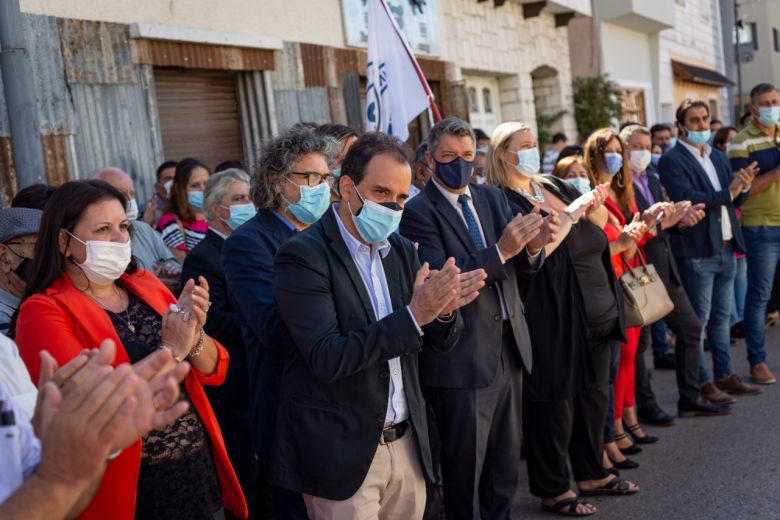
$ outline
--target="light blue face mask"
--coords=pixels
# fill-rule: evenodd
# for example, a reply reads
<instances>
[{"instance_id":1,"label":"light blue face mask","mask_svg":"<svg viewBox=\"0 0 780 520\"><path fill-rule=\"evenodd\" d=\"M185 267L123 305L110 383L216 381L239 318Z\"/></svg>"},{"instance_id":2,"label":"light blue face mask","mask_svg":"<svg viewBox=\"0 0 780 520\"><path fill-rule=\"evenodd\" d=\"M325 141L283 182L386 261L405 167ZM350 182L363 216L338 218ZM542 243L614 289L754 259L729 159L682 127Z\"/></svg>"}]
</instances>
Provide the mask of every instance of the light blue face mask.
<instances>
[{"instance_id":1,"label":"light blue face mask","mask_svg":"<svg viewBox=\"0 0 780 520\"><path fill-rule=\"evenodd\" d=\"M361 200L364 203L357 215L352 216L358 231L363 239L370 244L375 244L383 241L398 229L402 216L403 210L397 203L378 203L364 199L355 186L355 190Z\"/></svg>"},{"instance_id":2,"label":"light blue face mask","mask_svg":"<svg viewBox=\"0 0 780 520\"><path fill-rule=\"evenodd\" d=\"M651 159L651 163L656 166L657 166L660 160L661 156L661 154L652 154Z\"/></svg>"},{"instance_id":3,"label":"light blue face mask","mask_svg":"<svg viewBox=\"0 0 780 520\"><path fill-rule=\"evenodd\" d=\"M204 191L191 191L187 193L188 204L191 208L197 210L202 210L204 201Z\"/></svg>"},{"instance_id":4,"label":"light blue face mask","mask_svg":"<svg viewBox=\"0 0 780 520\"><path fill-rule=\"evenodd\" d=\"M238 204L227 207L225 206L220 206L230 211L230 217L225 222L230 228L234 230L256 215L257 211L253 203L247 203L245 204Z\"/></svg>"},{"instance_id":5,"label":"light blue face mask","mask_svg":"<svg viewBox=\"0 0 780 520\"><path fill-rule=\"evenodd\" d=\"M515 152L518 158L518 162L515 166L516 170L523 175L530 177L542 175L540 171L541 163L538 146L533 148L519 150Z\"/></svg>"},{"instance_id":6,"label":"light blue face mask","mask_svg":"<svg viewBox=\"0 0 780 520\"><path fill-rule=\"evenodd\" d=\"M771 107L760 107L758 111L759 113L759 121L762 125L767 126L774 126L779 119L780 121L780 106L773 106Z\"/></svg>"},{"instance_id":7,"label":"light blue face mask","mask_svg":"<svg viewBox=\"0 0 780 520\"><path fill-rule=\"evenodd\" d=\"M337 168L335 168L332 172L332 174L336 177L337 181L339 177L340 179L341 174L341 167Z\"/></svg>"},{"instance_id":8,"label":"light blue face mask","mask_svg":"<svg viewBox=\"0 0 780 520\"><path fill-rule=\"evenodd\" d=\"M318 221L328 208L330 204L330 197L331 191L328 183L322 183L316 186L299 186L300 192L300 201L289 204L289 209L293 216L299 220L302 224L311 225ZM292 180L287 179L290 183Z\"/></svg>"},{"instance_id":9,"label":"light blue face mask","mask_svg":"<svg viewBox=\"0 0 780 520\"><path fill-rule=\"evenodd\" d=\"M565 182L569 184L583 194L590 192L592 190L589 179L582 177L576 177L574 178L566 179Z\"/></svg>"},{"instance_id":10,"label":"light blue face mask","mask_svg":"<svg viewBox=\"0 0 780 520\"><path fill-rule=\"evenodd\" d=\"M707 130L695 131L687 130L687 138L690 143L698 146L702 145L707 144L710 139L712 133L708 128Z\"/></svg>"},{"instance_id":11,"label":"light blue face mask","mask_svg":"<svg viewBox=\"0 0 780 520\"><path fill-rule=\"evenodd\" d=\"M670 149L674 147L677 143L677 138L673 137L671 137L670 140L668 147L668 149Z\"/></svg>"},{"instance_id":12,"label":"light blue face mask","mask_svg":"<svg viewBox=\"0 0 780 520\"><path fill-rule=\"evenodd\" d=\"M609 172L610 176L615 176L621 169L623 165L623 159L622 154L613 152L611 153L606 153L604 154Z\"/></svg>"}]
</instances>

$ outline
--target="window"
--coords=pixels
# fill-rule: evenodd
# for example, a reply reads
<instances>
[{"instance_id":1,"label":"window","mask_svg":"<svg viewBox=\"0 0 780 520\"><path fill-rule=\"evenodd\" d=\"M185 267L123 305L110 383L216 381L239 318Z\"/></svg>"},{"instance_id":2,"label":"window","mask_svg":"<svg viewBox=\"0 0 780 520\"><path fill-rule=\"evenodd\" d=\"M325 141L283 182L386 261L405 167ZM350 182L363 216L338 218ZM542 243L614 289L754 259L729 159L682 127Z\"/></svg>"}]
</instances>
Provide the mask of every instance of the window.
<instances>
[{"instance_id":1,"label":"window","mask_svg":"<svg viewBox=\"0 0 780 520\"><path fill-rule=\"evenodd\" d=\"M711 97L708 101L710 116L710 120L719 118L718 102L717 99L713 99Z\"/></svg>"},{"instance_id":2,"label":"window","mask_svg":"<svg viewBox=\"0 0 780 520\"><path fill-rule=\"evenodd\" d=\"M477 99L477 91L475 87L469 87L468 90L469 108L470 112L478 112L479 110Z\"/></svg>"},{"instance_id":3,"label":"window","mask_svg":"<svg viewBox=\"0 0 780 520\"><path fill-rule=\"evenodd\" d=\"M739 29L739 47L753 47L753 50L758 50L758 45L757 24L754 22L743 22L739 21L737 25ZM735 27L732 40L736 45L737 41L737 27Z\"/></svg>"},{"instance_id":4,"label":"window","mask_svg":"<svg viewBox=\"0 0 780 520\"><path fill-rule=\"evenodd\" d=\"M489 88L485 87L482 91L483 97L484 113L493 113L492 101L491 92Z\"/></svg>"},{"instance_id":5,"label":"window","mask_svg":"<svg viewBox=\"0 0 780 520\"><path fill-rule=\"evenodd\" d=\"M780 33L779 33L777 28L773 28L773 36L774 48L775 52L776 52L780 53Z\"/></svg>"}]
</instances>

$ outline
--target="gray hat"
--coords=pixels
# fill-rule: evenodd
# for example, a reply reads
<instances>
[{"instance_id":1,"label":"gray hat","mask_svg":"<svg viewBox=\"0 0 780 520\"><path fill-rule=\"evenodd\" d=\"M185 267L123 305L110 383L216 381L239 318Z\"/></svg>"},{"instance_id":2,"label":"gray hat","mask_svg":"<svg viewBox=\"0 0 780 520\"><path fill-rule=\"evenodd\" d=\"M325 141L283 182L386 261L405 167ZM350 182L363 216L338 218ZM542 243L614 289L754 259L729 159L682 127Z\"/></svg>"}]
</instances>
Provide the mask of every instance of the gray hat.
<instances>
[{"instance_id":1,"label":"gray hat","mask_svg":"<svg viewBox=\"0 0 780 520\"><path fill-rule=\"evenodd\" d=\"M38 233L43 212L37 209L23 208L11 208L7 209L0 209L0 243L5 243L14 238L21 236Z\"/></svg>"}]
</instances>

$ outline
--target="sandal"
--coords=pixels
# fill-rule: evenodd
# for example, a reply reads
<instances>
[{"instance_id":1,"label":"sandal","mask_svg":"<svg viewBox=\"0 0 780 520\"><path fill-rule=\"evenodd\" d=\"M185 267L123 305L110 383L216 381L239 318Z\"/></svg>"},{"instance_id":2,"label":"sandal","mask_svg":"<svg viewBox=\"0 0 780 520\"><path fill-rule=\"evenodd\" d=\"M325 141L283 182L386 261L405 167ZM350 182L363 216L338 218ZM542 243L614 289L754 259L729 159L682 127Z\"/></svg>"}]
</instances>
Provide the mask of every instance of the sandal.
<instances>
[{"instance_id":1,"label":"sandal","mask_svg":"<svg viewBox=\"0 0 780 520\"><path fill-rule=\"evenodd\" d=\"M631 426L624 422L624 427L630 434L633 439L635 444L650 444L655 443L659 441L659 437L651 436L646 434L642 436L637 435L637 431L641 429L641 427L638 423L632 426Z\"/></svg>"},{"instance_id":2,"label":"sandal","mask_svg":"<svg viewBox=\"0 0 780 520\"><path fill-rule=\"evenodd\" d=\"M577 508L582 505L592 505L579 496L576 496L565 499L563 499L551 505L542 504L542 510L548 512L559 514L565 516L590 516L596 513L596 511L582 513L577 511Z\"/></svg>"},{"instance_id":3,"label":"sandal","mask_svg":"<svg viewBox=\"0 0 780 520\"><path fill-rule=\"evenodd\" d=\"M615 477L606 484L597 488L590 490L584 490L580 489L581 496L615 495L628 495L636 493L640 490L636 489L631 489L629 481Z\"/></svg>"},{"instance_id":4,"label":"sandal","mask_svg":"<svg viewBox=\"0 0 780 520\"><path fill-rule=\"evenodd\" d=\"M642 449L634 443L632 441L632 444L625 448L620 447L618 443L617 445L620 452L624 455L631 455L641 453ZM615 442L617 443L622 440L628 438L626 432L620 434L615 437Z\"/></svg>"}]
</instances>

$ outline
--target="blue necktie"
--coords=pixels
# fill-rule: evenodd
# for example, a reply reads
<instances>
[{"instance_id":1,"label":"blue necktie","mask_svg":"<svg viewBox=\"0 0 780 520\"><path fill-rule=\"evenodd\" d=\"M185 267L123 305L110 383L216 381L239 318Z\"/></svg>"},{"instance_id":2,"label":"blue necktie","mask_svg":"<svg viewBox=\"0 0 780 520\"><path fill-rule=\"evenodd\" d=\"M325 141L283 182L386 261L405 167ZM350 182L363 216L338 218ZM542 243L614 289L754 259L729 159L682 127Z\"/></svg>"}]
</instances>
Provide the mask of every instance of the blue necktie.
<instances>
[{"instance_id":1,"label":"blue necktie","mask_svg":"<svg viewBox=\"0 0 780 520\"><path fill-rule=\"evenodd\" d=\"M478 224L474 215L468 204L469 199L467 195L463 194L458 197L458 201L461 206L463 214L465 220L471 237L478 250L484 249L486 247L482 238Z\"/></svg>"}]
</instances>

